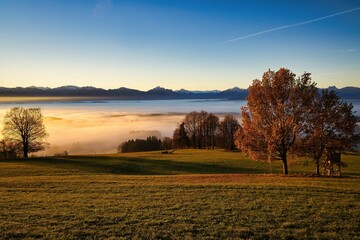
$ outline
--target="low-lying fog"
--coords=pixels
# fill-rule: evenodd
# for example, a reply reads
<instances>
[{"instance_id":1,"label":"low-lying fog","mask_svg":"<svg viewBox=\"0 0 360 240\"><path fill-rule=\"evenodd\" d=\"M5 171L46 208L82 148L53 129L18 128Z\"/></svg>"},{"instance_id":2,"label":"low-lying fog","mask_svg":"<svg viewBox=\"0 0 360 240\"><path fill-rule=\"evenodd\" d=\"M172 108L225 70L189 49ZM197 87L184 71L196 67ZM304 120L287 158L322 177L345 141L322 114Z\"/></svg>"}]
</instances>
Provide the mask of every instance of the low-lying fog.
<instances>
[{"instance_id":1,"label":"low-lying fog","mask_svg":"<svg viewBox=\"0 0 360 240\"><path fill-rule=\"evenodd\" d=\"M42 152L34 153L37 155L51 155L66 151L70 154L116 153L118 147L122 142L130 139L143 138L154 135L162 138L167 136L172 137L173 131L184 118L187 113L191 111L198 111L203 110L215 113L221 118L226 113L231 113L239 117L240 108L244 101L207 101L185 100L166 100L162 101L108 101L42 102L8 102L0 104L0 117L1 129L4 115L8 111L14 106L26 107L40 107L44 117L44 123L49 136L46 141L50 143L50 148Z\"/></svg>"},{"instance_id":2,"label":"low-lying fog","mask_svg":"<svg viewBox=\"0 0 360 240\"><path fill-rule=\"evenodd\" d=\"M44 111L46 128L49 134L48 141L51 145L50 149L45 154L52 154L66 150L72 154L101 153L112 153L116 152L117 146L122 142L129 139L141 138L145 138L150 135L154 135L159 137L170 136L177 123L183 119L184 115L119 115L107 114L100 112L69 112L65 111L59 114L55 113L51 114L47 111Z\"/></svg>"},{"instance_id":3,"label":"low-lying fog","mask_svg":"<svg viewBox=\"0 0 360 240\"><path fill-rule=\"evenodd\" d=\"M122 142L130 139L143 138L154 135L161 138L167 136L171 137L174 130L183 119L188 112L195 111L199 111L203 110L217 114L221 119L226 113L230 113L239 118L241 106L245 105L246 101L204 100L178 100L136 101L114 100L87 100L76 98L55 98L51 99L47 98L0 98L0 128L3 128L2 124L5 113L13 107L18 106L26 108L33 107L40 107L44 117L44 123L49 136L47 140L50 144L50 148L42 152L36 153L36 155L51 155L66 151L70 154L116 153L118 147ZM358 117L360 113L360 100L353 100L354 109Z\"/></svg>"}]
</instances>

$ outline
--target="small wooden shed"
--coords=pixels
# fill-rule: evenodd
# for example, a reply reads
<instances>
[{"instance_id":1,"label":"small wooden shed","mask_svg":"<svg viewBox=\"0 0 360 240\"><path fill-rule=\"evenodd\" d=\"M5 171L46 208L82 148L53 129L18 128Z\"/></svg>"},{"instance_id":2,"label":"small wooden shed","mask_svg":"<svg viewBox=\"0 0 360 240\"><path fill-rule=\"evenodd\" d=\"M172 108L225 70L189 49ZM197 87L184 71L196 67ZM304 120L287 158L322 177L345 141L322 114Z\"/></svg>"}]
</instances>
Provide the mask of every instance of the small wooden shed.
<instances>
[{"instance_id":1,"label":"small wooden shed","mask_svg":"<svg viewBox=\"0 0 360 240\"><path fill-rule=\"evenodd\" d=\"M323 162L323 175L330 176L341 176L341 151L337 149L332 148L328 148L326 151L326 156Z\"/></svg>"}]
</instances>

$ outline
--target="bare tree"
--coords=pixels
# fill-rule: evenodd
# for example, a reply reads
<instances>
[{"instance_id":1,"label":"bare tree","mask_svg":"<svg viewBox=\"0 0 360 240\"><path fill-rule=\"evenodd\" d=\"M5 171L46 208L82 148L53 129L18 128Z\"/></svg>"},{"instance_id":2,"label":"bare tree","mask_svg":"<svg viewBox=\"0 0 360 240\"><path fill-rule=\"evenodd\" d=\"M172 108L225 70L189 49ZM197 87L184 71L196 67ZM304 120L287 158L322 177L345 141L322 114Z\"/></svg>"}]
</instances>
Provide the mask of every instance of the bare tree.
<instances>
[{"instance_id":1,"label":"bare tree","mask_svg":"<svg viewBox=\"0 0 360 240\"><path fill-rule=\"evenodd\" d=\"M215 114L211 113L207 115L206 122L206 137L205 135L206 143L207 147L210 148L214 149L215 146L216 132L218 128L219 124L219 119Z\"/></svg>"},{"instance_id":2,"label":"bare tree","mask_svg":"<svg viewBox=\"0 0 360 240\"><path fill-rule=\"evenodd\" d=\"M201 149L206 148L214 148L215 146L216 130L217 132L219 122L219 118L215 114L204 111L197 112L196 110L192 112L188 113L185 117L183 124L185 132L187 133L191 142L193 148L197 148ZM181 134L181 129L175 129L176 132L174 136ZM181 138L186 140L186 138L182 137Z\"/></svg>"},{"instance_id":3,"label":"bare tree","mask_svg":"<svg viewBox=\"0 0 360 240\"><path fill-rule=\"evenodd\" d=\"M208 115L209 115L208 112L204 111L202 111L197 114L196 122L197 136L197 146L200 150L201 149L206 147L207 136L208 134L208 127L206 123Z\"/></svg>"},{"instance_id":4,"label":"bare tree","mask_svg":"<svg viewBox=\"0 0 360 240\"><path fill-rule=\"evenodd\" d=\"M43 121L43 117L40 108L31 108L27 109L20 107L16 107L7 112L4 118L4 124L3 133L4 137L10 141L20 145L24 157L27 158L29 152L34 152L42 150L45 148L46 144L43 140L47 135Z\"/></svg>"},{"instance_id":5,"label":"bare tree","mask_svg":"<svg viewBox=\"0 0 360 240\"><path fill-rule=\"evenodd\" d=\"M17 144L7 139L4 139L0 141L0 154L1 154L0 158L6 159L15 158L17 155L18 154L19 144Z\"/></svg>"},{"instance_id":6,"label":"bare tree","mask_svg":"<svg viewBox=\"0 0 360 240\"><path fill-rule=\"evenodd\" d=\"M169 137L164 137L162 140L162 149L167 150L172 149L174 144L173 141L173 139Z\"/></svg>"},{"instance_id":7,"label":"bare tree","mask_svg":"<svg viewBox=\"0 0 360 240\"><path fill-rule=\"evenodd\" d=\"M284 174L288 174L288 155L292 149L296 139L304 130L306 121L309 116L309 107L317 91L315 84L311 82L310 73L304 73L301 77L297 78L290 70L282 68L275 72L270 70L264 73L262 80L254 80L253 84L249 88L248 102L246 107L242 107L242 125L237 134L236 140L237 146L252 158L259 160L273 160L278 159L282 161Z\"/></svg>"},{"instance_id":8,"label":"bare tree","mask_svg":"<svg viewBox=\"0 0 360 240\"><path fill-rule=\"evenodd\" d=\"M198 114L200 114L196 111L192 111L186 115L184 120L186 133L187 132L190 136L189 137L191 142L193 146L193 148L196 148L197 144L197 130L198 122L197 124Z\"/></svg>"},{"instance_id":9,"label":"bare tree","mask_svg":"<svg viewBox=\"0 0 360 240\"><path fill-rule=\"evenodd\" d=\"M232 115L228 114L224 118L220 123L219 132L219 138L221 139L222 145L226 150L233 150L236 148L235 143L235 134L239 127L239 123L237 119Z\"/></svg>"}]
</instances>

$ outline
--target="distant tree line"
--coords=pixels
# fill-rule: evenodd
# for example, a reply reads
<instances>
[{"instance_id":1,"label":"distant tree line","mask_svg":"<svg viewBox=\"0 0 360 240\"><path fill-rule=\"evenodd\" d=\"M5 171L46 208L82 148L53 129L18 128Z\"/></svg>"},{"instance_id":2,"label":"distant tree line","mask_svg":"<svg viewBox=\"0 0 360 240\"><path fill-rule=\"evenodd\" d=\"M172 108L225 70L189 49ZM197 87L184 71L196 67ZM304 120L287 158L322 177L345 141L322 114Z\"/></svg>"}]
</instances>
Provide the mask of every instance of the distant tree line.
<instances>
[{"instance_id":1,"label":"distant tree line","mask_svg":"<svg viewBox=\"0 0 360 240\"><path fill-rule=\"evenodd\" d=\"M179 148L188 148L209 149L213 149L216 147L223 148L227 150L234 150L236 149L234 136L239 127L239 123L237 119L232 115L226 115L223 120L220 121L219 117L214 114L204 111L196 112L198 111L193 111L187 114L181 124L174 130L173 137L173 141L174 147Z\"/></svg>"},{"instance_id":2,"label":"distant tree line","mask_svg":"<svg viewBox=\"0 0 360 240\"><path fill-rule=\"evenodd\" d=\"M118 146L118 153L138 152L145 151L155 151L167 149L171 149L172 147L172 139L166 137L162 140L158 138L155 136L150 136L145 139L135 139L129 140L124 142Z\"/></svg>"},{"instance_id":3,"label":"distant tree line","mask_svg":"<svg viewBox=\"0 0 360 240\"><path fill-rule=\"evenodd\" d=\"M199 112L193 111L186 115L181 124L173 131L173 138L166 137L162 139L160 139L154 136L147 137L146 139L133 139L125 141L118 146L118 153L166 150L180 148L191 148L206 149L223 148L227 150L233 150L237 149L235 143L235 134L240 126L238 121L234 116L229 114L225 116L223 120L220 120L215 114L204 111Z\"/></svg>"}]
</instances>

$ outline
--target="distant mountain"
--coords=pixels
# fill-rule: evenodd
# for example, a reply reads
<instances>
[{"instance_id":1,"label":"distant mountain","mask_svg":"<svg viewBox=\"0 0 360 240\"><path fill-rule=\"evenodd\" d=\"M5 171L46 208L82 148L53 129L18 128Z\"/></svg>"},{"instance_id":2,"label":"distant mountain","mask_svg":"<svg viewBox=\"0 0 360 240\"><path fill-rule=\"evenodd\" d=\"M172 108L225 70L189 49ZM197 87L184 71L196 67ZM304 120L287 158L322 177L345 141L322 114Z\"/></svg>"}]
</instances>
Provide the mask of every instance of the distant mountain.
<instances>
[{"instance_id":1,"label":"distant mountain","mask_svg":"<svg viewBox=\"0 0 360 240\"><path fill-rule=\"evenodd\" d=\"M241 89L237 87L233 87L235 88L228 89L224 91L219 92L218 94L219 98L238 99L244 99L246 98L248 94L248 90L246 89Z\"/></svg>"},{"instance_id":2,"label":"distant mountain","mask_svg":"<svg viewBox=\"0 0 360 240\"><path fill-rule=\"evenodd\" d=\"M0 96L23 96L46 97L54 96L55 97L89 97L118 99L149 100L174 99L217 99L240 100L245 100L249 90L236 87L221 91L217 90L205 91L193 91L182 89L176 91L158 86L147 91L142 91L123 87L116 89L111 89L107 90L100 88L90 87L92 86L81 87L69 85L70 86L63 86L55 88L48 88L32 86L23 88L24 87L8 88L0 87ZM339 89L335 87L330 87L326 89L337 91L335 92L343 99L360 99L360 88L354 87L347 87Z\"/></svg>"},{"instance_id":3,"label":"distant mountain","mask_svg":"<svg viewBox=\"0 0 360 240\"><path fill-rule=\"evenodd\" d=\"M360 99L360 88L354 87L346 87L339 89L333 86L334 87L330 87L327 89L335 91L342 99Z\"/></svg>"},{"instance_id":4,"label":"distant mountain","mask_svg":"<svg viewBox=\"0 0 360 240\"><path fill-rule=\"evenodd\" d=\"M146 92L146 96L152 99L154 98L157 99L157 98L164 99L172 99L181 98L180 94L177 93L170 89L166 89L158 86L158 87L151 89Z\"/></svg>"}]
</instances>

